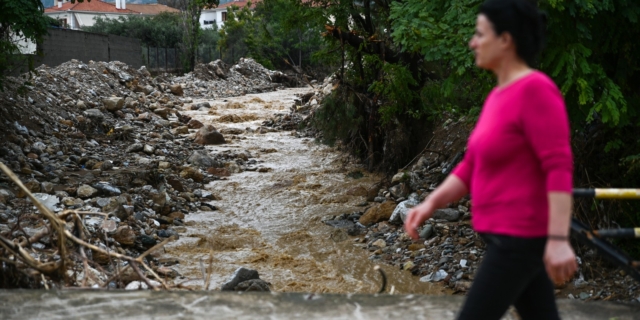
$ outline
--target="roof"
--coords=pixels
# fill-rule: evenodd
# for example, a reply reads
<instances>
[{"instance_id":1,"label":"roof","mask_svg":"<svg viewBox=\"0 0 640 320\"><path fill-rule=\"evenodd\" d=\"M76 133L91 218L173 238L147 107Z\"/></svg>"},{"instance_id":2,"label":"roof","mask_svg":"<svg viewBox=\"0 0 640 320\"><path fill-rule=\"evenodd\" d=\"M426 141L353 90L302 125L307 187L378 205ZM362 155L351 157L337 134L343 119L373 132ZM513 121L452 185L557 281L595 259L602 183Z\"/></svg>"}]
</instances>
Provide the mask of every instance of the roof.
<instances>
[{"instance_id":1,"label":"roof","mask_svg":"<svg viewBox=\"0 0 640 320\"><path fill-rule=\"evenodd\" d=\"M178 9L174 8L161 4L140 4L126 3L126 7L142 14L155 15L164 12L177 13L182 12Z\"/></svg>"},{"instance_id":2,"label":"roof","mask_svg":"<svg viewBox=\"0 0 640 320\"><path fill-rule=\"evenodd\" d=\"M75 2L77 3L66 2L62 4L61 9L56 5L52 7L45 9L45 13L55 12L72 11L99 12L115 13L130 14L138 14L139 12L129 9L116 9L115 4L113 3L109 3L98 0L91 0L93 1ZM131 6L128 3L127 6Z\"/></svg>"},{"instance_id":3,"label":"roof","mask_svg":"<svg viewBox=\"0 0 640 320\"><path fill-rule=\"evenodd\" d=\"M242 8L246 6L248 2L249 1L230 1L232 2L225 3L218 6L217 9L221 9L226 8L233 6L235 6L239 8ZM251 8L254 8L257 2L261 1L259 0L253 0L252 3Z\"/></svg>"}]
</instances>

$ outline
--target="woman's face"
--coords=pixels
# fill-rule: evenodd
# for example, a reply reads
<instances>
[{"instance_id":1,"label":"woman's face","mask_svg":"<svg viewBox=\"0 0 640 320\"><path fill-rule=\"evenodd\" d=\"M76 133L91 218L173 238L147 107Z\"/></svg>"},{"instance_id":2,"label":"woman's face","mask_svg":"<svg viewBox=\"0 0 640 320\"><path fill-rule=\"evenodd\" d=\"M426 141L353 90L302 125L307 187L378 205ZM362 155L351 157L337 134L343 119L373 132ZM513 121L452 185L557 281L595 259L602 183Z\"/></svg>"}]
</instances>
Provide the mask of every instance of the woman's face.
<instances>
[{"instance_id":1,"label":"woman's face","mask_svg":"<svg viewBox=\"0 0 640 320\"><path fill-rule=\"evenodd\" d=\"M490 70L494 70L503 56L509 39L506 39L506 32L499 36L496 34L490 21L485 15L481 14L477 18L475 32L469 43L469 47L474 51L476 65L481 68Z\"/></svg>"}]
</instances>

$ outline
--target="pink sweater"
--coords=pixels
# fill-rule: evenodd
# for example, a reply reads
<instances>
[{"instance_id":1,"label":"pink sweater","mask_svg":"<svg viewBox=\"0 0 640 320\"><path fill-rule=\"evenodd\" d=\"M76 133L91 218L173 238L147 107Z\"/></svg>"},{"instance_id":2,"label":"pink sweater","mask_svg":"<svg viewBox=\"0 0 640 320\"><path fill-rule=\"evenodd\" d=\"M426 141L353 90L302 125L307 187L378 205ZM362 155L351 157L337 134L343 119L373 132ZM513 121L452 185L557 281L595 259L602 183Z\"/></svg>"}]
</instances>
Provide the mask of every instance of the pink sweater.
<instances>
[{"instance_id":1,"label":"pink sweater","mask_svg":"<svg viewBox=\"0 0 640 320\"><path fill-rule=\"evenodd\" d=\"M469 189L472 199L472 223L475 231L522 237L538 237L547 235L549 215L547 193L551 191L567 192L571 194L573 168L568 119L561 93L552 80L539 71L535 71L504 88L494 88L487 97L478 121L469 138L465 157L452 173L461 179Z\"/></svg>"}]
</instances>

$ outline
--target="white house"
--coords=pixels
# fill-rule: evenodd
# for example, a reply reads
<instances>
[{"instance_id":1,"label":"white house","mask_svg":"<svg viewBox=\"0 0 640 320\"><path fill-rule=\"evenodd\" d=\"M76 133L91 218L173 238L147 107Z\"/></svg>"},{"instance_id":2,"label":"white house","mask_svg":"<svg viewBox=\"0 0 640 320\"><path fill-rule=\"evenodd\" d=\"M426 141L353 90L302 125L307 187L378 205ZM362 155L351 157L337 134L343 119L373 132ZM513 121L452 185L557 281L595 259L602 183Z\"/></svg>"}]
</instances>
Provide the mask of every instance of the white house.
<instances>
[{"instance_id":1,"label":"white house","mask_svg":"<svg viewBox=\"0 0 640 320\"><path fill-rule=\"evenodd\" d=\"M229 7L234 6L241 8L246 7L249 1L243 0L221 0L219 6L215 8L208 9L204 9L201 14L200 19L200 24L203 29L208 29L212 28L215 23L219 29L222 27L227 18L227 11ZM252 0L252 7L255 6L255 3L260 0Z\"/></svg>"},{"instance_id":2,"label":"white house","mask_svg":"<svg viewBox=\"0 0 640 320\"><path fill-rule=\"evenodd\" d=\"M57 0L56 5L50 8L46 8L44 14L60 21L66 26L72 29L79 29L85 26L92 26L95 22L95 18L100 17L110 19L117 19L122 16L133 15L151 16L162 12L180 12L179 10L160 4L150 4L146 5L136 4L127 4L125 0L118 0L114 3L110 3L99 0L96 0L72 3L68 0Z\"/></svg>"}]
</instances>

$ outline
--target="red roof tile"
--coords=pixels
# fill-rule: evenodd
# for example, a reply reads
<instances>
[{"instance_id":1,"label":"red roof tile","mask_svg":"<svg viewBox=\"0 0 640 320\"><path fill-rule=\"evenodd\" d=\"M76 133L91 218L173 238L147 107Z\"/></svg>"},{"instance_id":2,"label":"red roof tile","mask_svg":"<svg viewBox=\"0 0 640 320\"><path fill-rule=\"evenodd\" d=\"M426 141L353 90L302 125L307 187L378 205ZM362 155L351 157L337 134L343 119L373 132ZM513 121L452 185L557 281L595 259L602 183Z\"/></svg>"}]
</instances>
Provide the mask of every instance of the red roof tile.
<instances>
[{"instance_id":1,"label":"red roof tile","mask_svg":"<svg viewBox=\"0 0 640 320\"><path fill-rule=\"evenodd\" d=\"M160 4L136 4L130 3L132 4L126 3L126 7L142 14L146 14L155 15L164 12L179 13L181 10L174 8L164 5Z\"/></svg>"},{"instance_id":2,"label":"red roof tile","mask_svg":"<svg viewBox=\"0 0 640 320\"><path fill-rule=\"evenodd\" d=\"M217 8L227 8L232 6L236 6L240 8L242 8L246 6L248 2L249 1L232 1L227 3L219 5ZM252 3L251 8L255 8L256 3L261 1L259 0L253 0ZM216 8L211 8L214 9Z\"/></svg>"},{"instance_id":3,"label":"red roof tile","mask_svg":"<svg viewBox=\"0 0 640 320\"><path fill-rule=\"evenodd\" d=\"M49 8L45 9L45 12L77 11L94 12L102 12L117 13L134 14L139 12L129 9L116 9L115 4L113 3L109 3L98 0L93 0L89 1L85 0L85 1L81 3L76 1L76 3L67 2L63 3L61 8L58 8L56 1L54 6Z\"/></svg>"}]
</instances>

